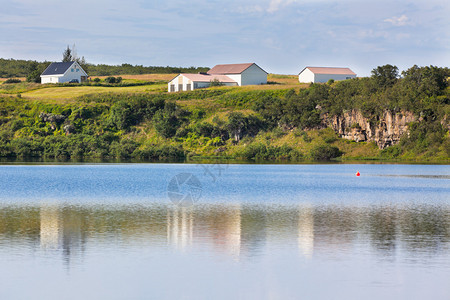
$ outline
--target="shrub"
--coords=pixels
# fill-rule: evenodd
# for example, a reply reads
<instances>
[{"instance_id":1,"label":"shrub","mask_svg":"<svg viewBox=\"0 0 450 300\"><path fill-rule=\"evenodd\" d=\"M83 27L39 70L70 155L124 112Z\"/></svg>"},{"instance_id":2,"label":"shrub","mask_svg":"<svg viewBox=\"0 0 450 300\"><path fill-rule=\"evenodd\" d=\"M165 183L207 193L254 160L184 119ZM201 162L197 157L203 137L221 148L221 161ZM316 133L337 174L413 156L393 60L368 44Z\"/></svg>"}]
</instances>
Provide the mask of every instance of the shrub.
<instances>
[{"instance_id":1,"label":"shrub","mask_svg":"<svg viewBox=\"0 0 450 300\"><path fill-rule=\"evenodd\" d=\"M181 119L178 115L178 111L182 111L176 105L175 103L170 102L166 102L164 109L158 110L155 114L153 118L153 123L154 127L158 133L162 136L166 138L171 138L176 134L177 130L182 124Z\"/></svg>"},{"instance_id":2,"label":"shrub","mask_svg":"<svg viewBox=\"0 0 450 300\"><path fill-rule=\"evenodd\" d=\"M238 155L243 158L249 160L298 160L302 158L302 154L298 151L287 145L278 146L274 146L266 145L262 143L252 143L243 149Z\"/></svg>"},{"instance_id":3,"label":"shrub","mask_svg":"<svg viewBox=\"0 0 450 300\"><path fill-rule=\"evenodd\" d=\"M194 132L198 134L200 136L211 137L214 129L214 125L211 124L206 122L201 122L203 123L197 123L194 128Z\"/></svg>"},{"instance_id":4,"label":"shrub","mask_svg":"<svg viewBox=\"0 0 450 300\"><path fill-rule=\"evenodd\" d=\"M383 149L380 154L382 158L396 158L400 155L402 151L400 146L398 145L394 145L396 146L393 146Z\"/></svg>"},{"instance_id":5,"label":"shrub","mask_svg":"<svg viewBox=\"0 0 450 300\"><path fill-rule=\"evenodd\" d=\"M116 83L116 78L112 76L110 76L104 79L106 80L103 80L107 83L113 84Z\"/></svg>"},{"instance_id":6,"label":"shrub","mask_svg":"<svg viewBox=\"0 0 450 300\"><path fill-rule=\"evenodd\" d=\"M337 147L326 144L322 144L314 147L310 150L310 155L313 160L321 161L325 161L333 159L342 156L343 153Z\"/></svg>"},{"instance_id":7,"label":"shrub","mask_svg":"<svg viewBox=\"0 0 450 300\"><path fill-rule=\"evenodd\" d=\"M11 79L7 79L4 83L5 84L12 84L19 83L22 81L19 79L9 78Z\"/></svg>"},{"instance_id":8,"label":"shrub","mask_svg":"<svg viewBox=\"0 0 450 300\"><path fill-rule=\"evenodd\" d=\"M217 79L215 79L210 81L210 85L211 87L218 86L222 86L225 84L221 82Z\"/></svg>"},{"instance_id":9,"label":"shrub","mask_svg":"<svg viewBox=\"0 0 450 300\"><path fill-rule=\"evenodd\" d=\"M132 157L143 160L173 160L180 161L186 158L185 152L183 148L169 145L164 145L162 146L155 146L157 147L148 146L142 149L137 149L132 153Z\"/></svg>"}]
</instances>

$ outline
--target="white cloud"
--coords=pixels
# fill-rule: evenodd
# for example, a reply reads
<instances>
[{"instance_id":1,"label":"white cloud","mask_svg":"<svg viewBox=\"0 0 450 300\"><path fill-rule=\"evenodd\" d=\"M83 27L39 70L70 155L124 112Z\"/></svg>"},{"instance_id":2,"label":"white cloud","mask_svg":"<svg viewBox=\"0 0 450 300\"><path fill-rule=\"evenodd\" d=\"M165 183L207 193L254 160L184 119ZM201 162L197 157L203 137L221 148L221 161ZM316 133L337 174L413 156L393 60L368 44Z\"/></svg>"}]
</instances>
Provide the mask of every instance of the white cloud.
<instances>
[{"instance_id":1,"label":"white cloud","mask_svg":"<svg viewBox=\"0 0 450 300\"><path fill-rule=\"evenodd\" d=\"M249 14L255 13L259 13L263 12L263 8L259 5L255 5L251 6L239 6L236 11L242 14L251 13Z\"/></svg>"},{"instance_id":2,"label":"white cloud","mask_svg":"<svg viewBox=\"0 0 450 300\"><path fill-rule=\"evenodd\" d=\"M386 22L390 23L395 26L403 26L408 25L409 21L409 18L405 15L404 14L398 17L395 17L395 16L384 20L384 22Z\"/></svg>"},{"instance_id":3,"label":"white cloud","mask_svg":"<svg viewBox=\"0 0 450 300\"><path fill-rule=\"evenodd\" d=\"M296 2L296 0L271 0L269 6L266 12L273 13L279 10L281 7L286 6L292 3Z\"/></svg>"}]
</instances>

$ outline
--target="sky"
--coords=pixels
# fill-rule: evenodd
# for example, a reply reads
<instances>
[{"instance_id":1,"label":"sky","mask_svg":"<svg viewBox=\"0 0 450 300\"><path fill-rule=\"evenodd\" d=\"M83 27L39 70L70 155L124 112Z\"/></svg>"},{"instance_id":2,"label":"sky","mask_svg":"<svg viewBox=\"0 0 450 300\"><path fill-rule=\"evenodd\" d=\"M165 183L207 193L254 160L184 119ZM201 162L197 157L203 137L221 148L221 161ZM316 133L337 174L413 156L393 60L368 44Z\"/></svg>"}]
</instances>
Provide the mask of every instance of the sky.
<instances>
[{"instance_id":1,"label":"sky","mask_svg":"<svg viewBox=\"0 0 450 300\"><path fill-rule=\"evenodd\" d=\"M258 0L76 0L0 0L0 57L44 61L61 61L64 48L75 43L78 56L84 56L88 63L117 65L126 63L148 66L202 66L211 67L217 64L254 62L269 73L286 74L298 74L305 66L349 67L360 76L369 76L372 69L385 64L395 65L404 70L416 64L420 66L430 65L450 67L450 0L444 0Z\"/></svg>"}]
</instances>

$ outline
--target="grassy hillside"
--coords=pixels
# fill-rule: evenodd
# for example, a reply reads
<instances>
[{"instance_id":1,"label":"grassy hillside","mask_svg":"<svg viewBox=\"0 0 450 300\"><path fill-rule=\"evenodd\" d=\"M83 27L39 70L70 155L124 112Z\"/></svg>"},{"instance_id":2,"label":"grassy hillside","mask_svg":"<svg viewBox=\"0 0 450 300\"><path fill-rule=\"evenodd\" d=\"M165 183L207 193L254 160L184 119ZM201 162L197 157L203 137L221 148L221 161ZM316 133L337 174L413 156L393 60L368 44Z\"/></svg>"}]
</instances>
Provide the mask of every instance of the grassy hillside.
<instances>
[{"instance_id":1,"label":"grassy hillside","mask_svg":"<svg viewBox=\"0 0 450 300\"><path fill-rule=\"evenodd\" d=\"M77 159L96 158L148 160L191 160L209 158L221 158L260 161L305 161L337 159L342 160L382 160L448 162L450 151L448 123L450 93L445 71L441 77L440 69L421 68L410 70L417 73L386 83L376 76L335 83L315 85L299 85L295 76L269 75L269 85L241 87L218 87L187 92L166 93L168 75L123 76L121 84L112 85L101 81L93 85L38 85L26 83L0 84L0 157L19 158ZM348 109L358 109L374 119L385 110L409 110L420 116L420 121L410 125L412 130L396 146L381 150L373 143L358 143L338 138L334 131L321 125L322 114L338 114Z\"/></svg>"}]
</instances>

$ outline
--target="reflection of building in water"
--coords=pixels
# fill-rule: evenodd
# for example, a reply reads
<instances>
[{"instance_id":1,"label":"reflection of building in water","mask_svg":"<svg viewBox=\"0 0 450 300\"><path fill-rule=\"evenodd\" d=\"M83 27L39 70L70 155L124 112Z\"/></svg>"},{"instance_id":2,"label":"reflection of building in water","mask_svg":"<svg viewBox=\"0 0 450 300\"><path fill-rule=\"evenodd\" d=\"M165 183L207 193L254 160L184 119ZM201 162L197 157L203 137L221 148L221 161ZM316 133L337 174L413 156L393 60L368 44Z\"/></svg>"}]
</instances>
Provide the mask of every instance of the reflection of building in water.
<instances>
[{"instance_id":1,"label":"reflection of building in water","mask_svg":"<svg viewBox=\"0 0 450 300\"><path fill-rule=\"evenodd\" d=\"M81 212L76 210L69 210L67 211L57 205L45 205L40 208L40 244L42 249L47 250L62 250L66 261L69 262L70 258L81 250L82 253L84 249L85 234L83 232L83 220Z\"/></svg>"},{"instance_id":2,"label":"reflection of building in water","mask_svg":"<svg viewBox=\"0 0 450 300\"><path fill-rule=\"evenodd\" d=\"M194 207L177 207L169 208L167 212L167 235L168 243L178 250L185 250L196 242L201 246L211 246L234 257L238 257L240 253L241 241L241 220L240 205L236 206L218 207L211 207L205 210Z\"/></svg>"},{"instance_id":3,"label":"reflection of building in water","mask_svg":"<svg viewBox=\"0 0 450 300\"><path fill-rule=\"evenodd\" d=\"M167 237L169 245L171 245L180 250L185 250L187 246L192 245L194 220L193 213L193 207L174 207L171 209L169 208L167 212Z\"/></svg>"},{"instance_id":4,"label":"reflection of building in water","mask_svg":"<svg viewBox=\"0 0 450 300\"><path fill-rule=\"evenodd\" d=\"M215 224L211 224L213 227L214 233L213 237L215 246L219 246L220 250L236 258L238 258L240 254L241 242L241 210L240 205L230 205L225 209L221 208L219 211L215 211L213 219Z\"/></svg>"},{"instance_id":5,"label":"reflection of building in water","mask_svg":"<svg viewBox=\"0 0 450 300\"><path fill-rule=\"evenodd\" d=\"M62 244L62 237L61 233L62 229L62 222L61 217L60 210L58 206L42 206L40 209L40 244L42 249L59 249Z\"/></svg>"},{"instance_id":6,"label":"reflection of building in water","mask_svg":"<svg viewBox=\"0 0 450 300\"><path fill-rule=\"evenodd\" d=\"M311 258L313 253L314 247L314 222L313 209L311 205L302 205L299 207L298 222L298 246L301 253L307 258Z\"/></svg>"}]
</instances>

